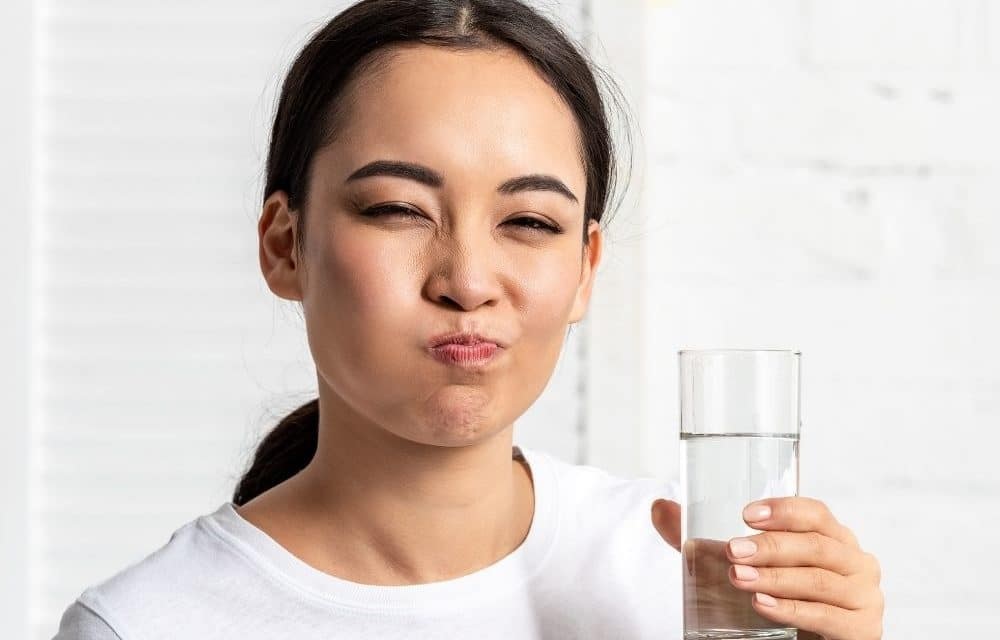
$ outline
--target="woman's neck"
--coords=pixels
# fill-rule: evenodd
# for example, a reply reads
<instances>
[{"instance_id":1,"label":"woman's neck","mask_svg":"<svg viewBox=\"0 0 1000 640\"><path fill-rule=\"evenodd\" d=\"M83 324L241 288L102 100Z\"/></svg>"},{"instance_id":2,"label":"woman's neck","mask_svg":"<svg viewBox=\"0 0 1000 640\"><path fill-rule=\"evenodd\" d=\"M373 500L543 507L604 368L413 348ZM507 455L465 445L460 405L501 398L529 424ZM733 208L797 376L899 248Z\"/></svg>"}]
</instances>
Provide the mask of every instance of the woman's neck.
<instances>
[{"instance_id":1,"label":"woman's neck","mask_svg":"<svg viewBox=\"0 0 1000 640\"><path fill-rule=\"evenodd\" d=\"M519 546L527 534L534 513L534 495L531 474L526 466L512 459L512 426L488 440L464 447L438 447L407 441L380 429L320 423L318 451L304 471L240 508L240 513L305 562L332 575L363 584L394 585L419 584L459 577L493 564Z\"/></svg>"}]
</instances>

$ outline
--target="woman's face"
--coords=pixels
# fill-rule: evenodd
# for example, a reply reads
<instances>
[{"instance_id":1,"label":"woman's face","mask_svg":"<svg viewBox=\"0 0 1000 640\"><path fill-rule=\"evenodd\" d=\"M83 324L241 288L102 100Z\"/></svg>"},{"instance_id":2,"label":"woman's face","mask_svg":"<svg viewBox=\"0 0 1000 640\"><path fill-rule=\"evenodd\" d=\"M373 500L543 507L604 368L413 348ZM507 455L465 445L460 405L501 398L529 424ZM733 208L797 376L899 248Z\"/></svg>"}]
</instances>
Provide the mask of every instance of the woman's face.
<instances>
[{"instance_id":1,"label":"woman's face","mask_svg":"<svg viewBox=\"0 0 1000 640\"><path fill-rule=\"evenodd\" d=\"M569 324L583 317L600 254L600 227L592 222L588 251L582 245L585 185L577 125L570 110L526 61L509 51L453 51L425 46L400 48L383 70L351 88L352 106L335 141L314 156L306 216L303 263L296 265L292 297L302 301L309 345L317 367L322 394L336 417L362 429L379 428L411 441L441 446L462 446L489 438L512 424L540 395L555 368ZM472 330L503 344L487 365L472 369L441 362L429 353L429 341L439 334ZM377 160L424 166L422 178L358 171ZM548 187L497 190L503 182L533 173L552 177ZM384 209L378 217L366 217L365 210L391 203L403 209Z\"/></svg>"}]
</instances>

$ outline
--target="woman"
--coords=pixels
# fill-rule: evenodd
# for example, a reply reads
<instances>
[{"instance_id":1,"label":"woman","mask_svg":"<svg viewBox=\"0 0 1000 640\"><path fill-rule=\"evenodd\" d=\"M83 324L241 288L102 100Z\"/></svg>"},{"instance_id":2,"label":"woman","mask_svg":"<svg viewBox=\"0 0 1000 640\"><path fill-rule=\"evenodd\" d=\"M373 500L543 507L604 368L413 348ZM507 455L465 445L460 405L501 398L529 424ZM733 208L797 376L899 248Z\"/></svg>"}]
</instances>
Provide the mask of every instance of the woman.
<instances>
[{"instance_id":1,"label":"woman","mask_svg":"<svg viewBox=\"0 0 1000 640\"><path fill-rule=\"evenodd\" d=\"M335 17L305 45L284 82L272 132L258 251L264 278L275 295L302 303L310 350L316 363L319 397L290 415L265 438L231 502L181 527L160 550L82 594L65 612L57 638L466 638L668 638L680 621L678 508L672 488L650 479L624 479L512 445L512 425L544 389L560 353L568 326L584 317L601 253L601 220L615 169L606 113L589 63L553 24L515 0L363 0ZM882 606L876 564L819 501L795 498L753 505L746 518L764 533L729 545L723 558L731 588L754 594L753 607L765 618L837 639L879 638ZM752 541L757 553L737 556Z\"/></svg>"}]
</instances>

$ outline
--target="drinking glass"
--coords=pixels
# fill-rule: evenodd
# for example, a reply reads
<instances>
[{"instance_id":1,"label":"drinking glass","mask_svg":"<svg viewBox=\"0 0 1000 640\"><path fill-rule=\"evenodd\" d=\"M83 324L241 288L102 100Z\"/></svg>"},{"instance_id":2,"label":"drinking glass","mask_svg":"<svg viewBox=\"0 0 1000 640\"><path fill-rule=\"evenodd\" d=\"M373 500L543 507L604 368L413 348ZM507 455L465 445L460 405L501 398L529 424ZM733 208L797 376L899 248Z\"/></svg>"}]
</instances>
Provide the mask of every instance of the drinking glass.
<instances>
[{"instance_id":1,"label":"drinking glass","mask_svg":"<svg viewBox=\"0 0 1000 640\"><path fill-rule=\"evenodd\" d=\"M729 582L725 546L729 539L761 533L745 524L741 512L748 503L765 498L798 495L798 450L800 427L800 352L786 350L713 349L680 351L680 475L682 487L682 554L685 640L756 639L796 639L796 630L758 616L751 604L752 593L738 590Z\"/></svg>"}]
</instances>

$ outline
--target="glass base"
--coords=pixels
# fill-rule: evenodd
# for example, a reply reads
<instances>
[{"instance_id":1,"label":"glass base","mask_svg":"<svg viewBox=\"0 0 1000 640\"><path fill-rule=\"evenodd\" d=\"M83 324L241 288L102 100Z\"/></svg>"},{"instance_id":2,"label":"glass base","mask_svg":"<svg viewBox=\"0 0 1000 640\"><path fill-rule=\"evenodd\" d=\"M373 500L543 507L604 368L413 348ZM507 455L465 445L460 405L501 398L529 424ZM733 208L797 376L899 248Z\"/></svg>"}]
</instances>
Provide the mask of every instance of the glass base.
<instances>
[{"instance_id":1,"label":"glass base","mask_svg":"<svg viewBox=\"0 0 1000 640\"><path fill-rule=\"evenodd\" d=\"M797 629L791 628L777 628L772 629L731 630L723 629L705 629L694 631L686 631L683 640L797 640Z\"/></svg>"}]
</instances>

